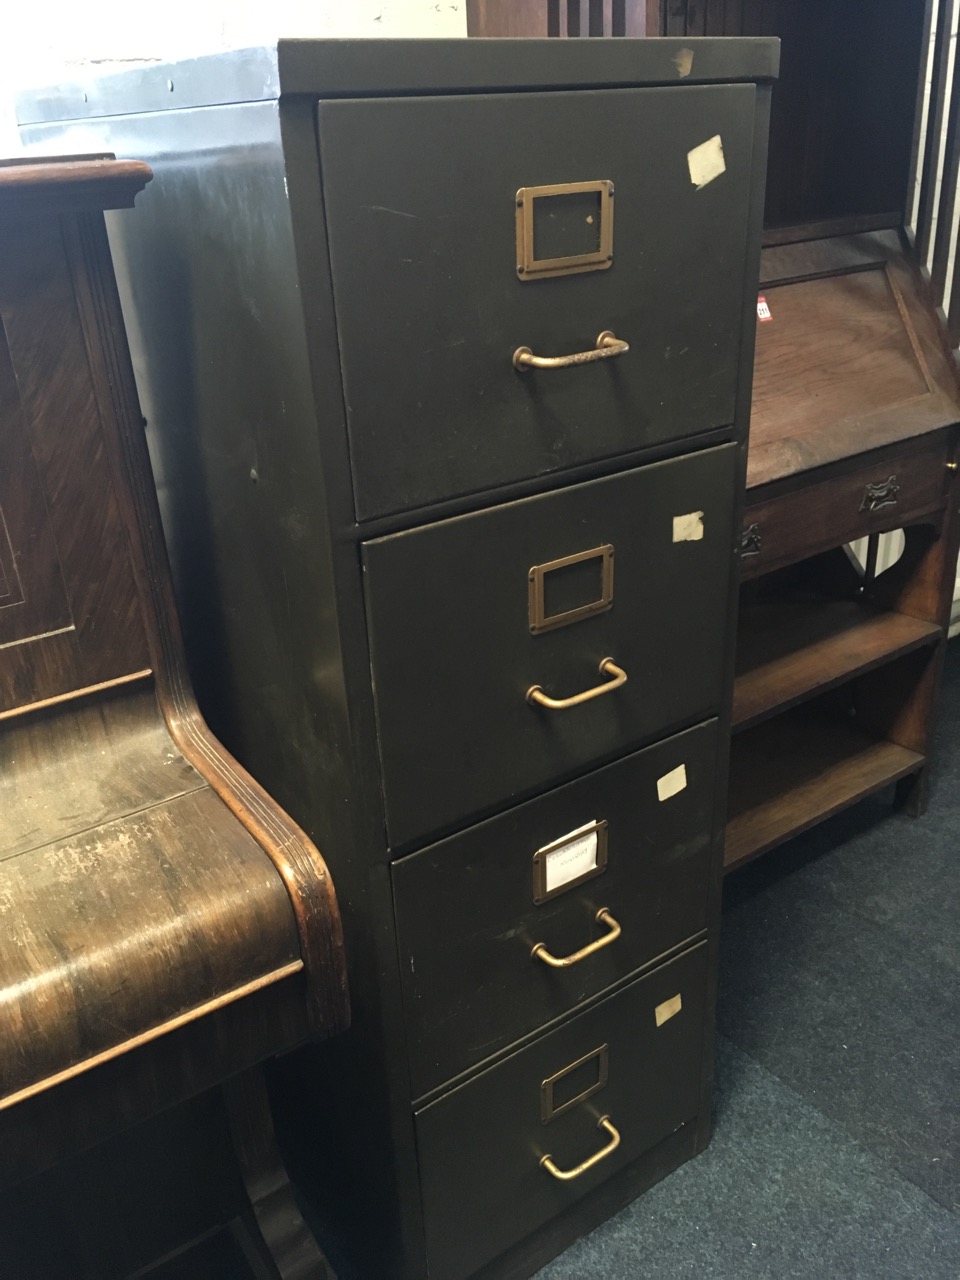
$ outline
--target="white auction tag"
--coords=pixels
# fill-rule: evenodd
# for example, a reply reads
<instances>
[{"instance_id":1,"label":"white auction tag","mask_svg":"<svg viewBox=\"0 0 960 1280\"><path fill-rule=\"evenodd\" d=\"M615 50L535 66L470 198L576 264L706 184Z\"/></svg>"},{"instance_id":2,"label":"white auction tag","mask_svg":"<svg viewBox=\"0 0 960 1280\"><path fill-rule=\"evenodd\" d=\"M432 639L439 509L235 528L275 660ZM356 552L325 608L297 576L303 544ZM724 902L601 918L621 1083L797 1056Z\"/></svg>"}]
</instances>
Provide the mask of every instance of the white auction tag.
<instances>
[{"instance_id":1,"label":"white auction tag","mask_svg":"<svg viewBox=\"0 0 960 1280\"><path fill-rule=\"evenodd\" d=\"M662 803L687 787L687 781L685 763L681 764L657 780L658 798Z\"/></svg>"},{"instance_id":2,"label":"white auction tag","mask_svg":"<svg viewBox=\"0 0 960 1280\"><path fill-rule=\"evenodd\" d=\"M704 512L700 510L673 517L673 543L702 540L704 536Z\"/></svg>"},{"instance_id":3,"label":"white auction tag","mask_svg":"<svg viewBox=\"0 0 960 1280\"><path fill-rule=\"evenodd\" d=\"M716 135L689 151L687 157L690 180L699 191L725 172L726 168L721 137Z\"/></svg>"}]
</instances>

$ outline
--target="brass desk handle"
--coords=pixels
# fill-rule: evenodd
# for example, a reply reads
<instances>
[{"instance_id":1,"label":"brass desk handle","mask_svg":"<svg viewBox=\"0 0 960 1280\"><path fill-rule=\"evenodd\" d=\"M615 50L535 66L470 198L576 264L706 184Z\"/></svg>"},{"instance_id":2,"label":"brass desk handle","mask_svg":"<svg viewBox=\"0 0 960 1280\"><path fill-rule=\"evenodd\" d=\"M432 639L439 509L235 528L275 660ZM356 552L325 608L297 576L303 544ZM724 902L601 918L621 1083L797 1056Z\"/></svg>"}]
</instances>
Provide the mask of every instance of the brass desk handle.
<instances>
[{"instance_id":1,"label":"brass desk handle","mask_svg":"<svg viewBox=\"0 0 960 1280\"><path fill-rule=\"evenodd\" d=\"M620 1134L607 1116L601 1116L597 1126L611 1135L611 1140L599 1151L580 1164L569 1170L561 1170L554 1162L550 1155L544 1155L540 1162L540 1166L545 1169L555 1178L562 1181L569 1181L579 1177L615 1151L620 1144L621 1139Z\"/></svg>"},{"instance_id":2,"label":"brass desk handle","mask_svg":"<svg viewBox=\"0 0 960 1280\"><path fill-rule=\"evenodd\" d=\"M608 933L576 952L564 957L556 957L549 952L543 943L536 944L531 951L532 956L555 968L565 968L577 963L616 941L621 933L621 927L606 908L600 908L595 917L596 922L607 927Z\"/></svg>"},{"instance_id":3,"label":"brass desk handle","mask_svg":"<svg viewBox=\"0 0 960 1280\"><path fill-rule=\"evenodd\" d=\"M529 368L548 369L561 368L590 363L624 354L629 351L629 345L626 341L618 339L611 331L602 331L597 338L594 349L563 356L550 357L534 355L529 347L521 346L513 353L513 364L518 371L522 372Z\"/></svg>"},{"instance_id":4,"label":"brass desk handle","mask_svg":"<svg viewBox=\"0 0 960 1280\"><path fill-rule=\"evenodd\" d=\"M551 709L564 709L579 705L621 687L628 680L627 673L609 658L604 658L599 665L600 673L612 676L611 680L569 697L560 699L553 698L543 692L541 686L535 684L529 688L525 696L527 701Z\"/></svg>"}]
</instances>

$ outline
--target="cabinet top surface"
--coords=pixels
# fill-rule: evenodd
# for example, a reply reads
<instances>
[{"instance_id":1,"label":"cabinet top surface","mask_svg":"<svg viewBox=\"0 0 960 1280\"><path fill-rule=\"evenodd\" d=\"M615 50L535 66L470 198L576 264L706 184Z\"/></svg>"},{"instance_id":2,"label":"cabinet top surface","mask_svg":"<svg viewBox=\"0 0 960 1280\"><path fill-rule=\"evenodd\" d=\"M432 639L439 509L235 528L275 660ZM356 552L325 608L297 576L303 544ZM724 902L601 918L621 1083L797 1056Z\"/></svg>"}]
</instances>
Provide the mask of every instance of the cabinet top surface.
<instances>
[{"instance_id":1,"label":"cabinet top surface","mask_svg":"<svg viewBox=\"0 0 960 1280\"><path fill-rule=\"evenodd\" d=\"M206 55L169 64L154 64L112 72L92 68L89 76L20 92L17 99L17 120L24 125L117 114L280 99L293 95L340 97L561 89L772 80L779 70L778 38L739 38L334 40L284 39L273 45Z\"/></svg>"}]
</instances>

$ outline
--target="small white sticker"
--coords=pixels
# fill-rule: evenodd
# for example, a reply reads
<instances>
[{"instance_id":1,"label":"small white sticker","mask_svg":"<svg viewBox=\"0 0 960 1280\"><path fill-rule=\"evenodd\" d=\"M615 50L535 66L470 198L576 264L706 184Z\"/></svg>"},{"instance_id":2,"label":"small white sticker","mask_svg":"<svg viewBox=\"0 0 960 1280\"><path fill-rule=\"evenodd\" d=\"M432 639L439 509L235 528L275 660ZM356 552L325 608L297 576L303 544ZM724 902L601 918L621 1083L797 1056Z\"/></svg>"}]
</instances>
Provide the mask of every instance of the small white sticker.
<instances>
[{"instance_id":1,"label":"small white sticker","mask_svg":"<svg viewBox=\"0 0 960 1280\"><path fill-rule=\"evenodd\" d=\"M703 511L697 511L673 517L673 543L702 540L704 536Z\"/></svg>"},{"instance_id":2,"label":"small white sticker","mask_svg":"<svg viewBox=\"0 0 960 1280\"><path fill-rule=\"evenodd\" d=\"M596 823L590 822L538 851L543 855L545 872L544 887L548 894L595 869L597 865L598 843Z\"/></svg>"},{"instance_id":3,"label":"small white sticker","mask_svg":"<svg viewBox=\"0 0 960 1280\"><path fill-rule=\"evenodd\" d=\"M765 297L761 294L758 298L757 309L757 313L759 321L764 322L768 322L772 320L772 314Z\"/></svg>"},{"instance_id":4,"label":"small white sticker","mask_svg":"<svg viewBox=\"0 0 960 1280\"><path fill-rule=\"evenodd\" d=\"M685 789L687 785L687 779L684 762L657 780L658 799L663 802Z\"/></svg>"},{"instance_id":5,"label":"small white sticker","mask_svg":"<svg viewBox=\"0 0 960 1280\"><path fill-rule=\"evenodd\" d=\"M681 78L685 78L689 76L692 69L694 57L693 49L683 48L675 56L672 60L678 74Z\"/></svg>"},{"instance_id":6,"label":"small white sticker","mask_svg":"<svg viewBox=\"0 0 960 1280\"><path fill-rule=\"evenodd\" d=\"M721 136L716 135L688 152L687 157L691 182L699 190L724 173L726 169Z\"/></svg>"},{"instance_id":7,"label":"small white sticker","mask_svg":"<svg viewBox=\"0 0 960 1280\"><path fill-rule=\"evenodd\" d=\"M667 1021L682 1011L682 993L678 994L657 1006L655 1010L655 1018L657 1027L661 1026Z\"/></svg>"}]
</instances>

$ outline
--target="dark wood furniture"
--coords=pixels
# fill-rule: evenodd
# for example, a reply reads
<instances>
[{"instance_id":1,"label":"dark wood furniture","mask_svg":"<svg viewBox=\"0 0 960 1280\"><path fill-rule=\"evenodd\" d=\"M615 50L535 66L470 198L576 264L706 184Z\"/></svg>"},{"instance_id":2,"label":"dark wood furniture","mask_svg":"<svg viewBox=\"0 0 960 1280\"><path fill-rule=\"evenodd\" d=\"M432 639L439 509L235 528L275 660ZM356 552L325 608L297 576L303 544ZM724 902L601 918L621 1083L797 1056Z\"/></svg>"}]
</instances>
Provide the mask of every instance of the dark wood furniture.
<instances>
[{"instance_id":1,"label":"dark wood furniture","mask_svg":"<svg viewBox=\"0 0 960 1280\"><path fill-rule=\"evenodd\" d=\"M22 1280L136 1275L325 1276L325 1264L297 1212L275 1144L259 1066L264 1059L342 1029L348 1021L342 936L332 884L316 847L213 738L199 714L185 670L153 485L104 228L103 210L129 207L152 175L143 162L89 159L0 163L0 813L0 1008L0 1271Z\"/></svg>"},{"instance_id":2,"label":"dark wood furniture","mask_svg":"<svg viewBox=\"0 0 960 1280\"><path fill-rule=\"evenodd\" d=\"M660 30L673 36L776 34L782 38L782 72L773 97L757 343L747 483L726 867L735 867L868 794L897 781L897 796L913 813L922 810L932 722L954 587L959 539L957 461L960 396L952 347L960 332L945 312L960 157L960 62L947 111L950 5L884 0L866 8L821 0L768 0L732 5L715 0L663 0ZM906 549L895 565L879 535L903 529ZM934 33L929 110L923 111L928 52ZM847 544L867 538L865 564L853 560ZM955 290L949 314L960 315L960 291Z\"/></svg>"},{"instance_id":3,"label":"dark wood furniture","mask_svg":"<svg viewBox=\"0 0 960 1280\"><path fill-rule=\"evenodd\" d=\"M276 1065L273 1096L299 1189L345 1277L522 1276L704 1146L709 1130L714 979L732 662L734 581L749 401L767 108L778 53L775 41L678 41L520 41L298 42L66 87L20 100L25 140L60 150L78 138L150 160L158 175L133 216L114 228L155 466L195 674L215 728L322 846L336 876L350 961L354 1021L349 1034Z\"/></svg>"}]
</instances>

